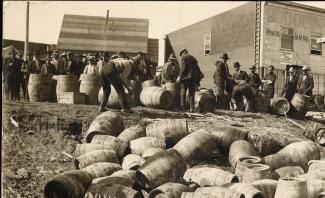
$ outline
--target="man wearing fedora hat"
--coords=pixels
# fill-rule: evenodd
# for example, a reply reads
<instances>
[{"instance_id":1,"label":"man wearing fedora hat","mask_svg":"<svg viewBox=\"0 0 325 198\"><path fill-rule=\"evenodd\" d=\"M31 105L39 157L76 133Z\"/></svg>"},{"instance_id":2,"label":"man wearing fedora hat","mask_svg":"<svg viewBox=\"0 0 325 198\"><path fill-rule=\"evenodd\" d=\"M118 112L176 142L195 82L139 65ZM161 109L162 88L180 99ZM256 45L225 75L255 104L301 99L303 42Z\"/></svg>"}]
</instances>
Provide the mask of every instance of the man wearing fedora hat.
<instances>
[{"instance_id":1,"label":"man wearing fedora hat","mask_svg":"<svg viewBox=\"0 0 325 198\"><path fill-rule=\"evenodd\" d=\"M239 62L234 62L235 73L233 74L233 78L236 84L240 83L238 82L246 81L248 78L248 74L244 71L240 70L241 65L240 64Z\"/></svg>"},{"instance_id":2,"label":"man wearing fedora hat","mask_svg":"<svg viewBox=\"0 0 325 198\"><path fill-rule=\"evenodd\" d=\"M227 75L228 77L224 62L218 61L216 61L215 66L216 66L216 70L213 77L215 86L214 90L216 97L216 107L219 108L225 108L226 104L225 95L225 90Z\"/></svg>"},{"instance_id":3,"label":"man wearing fedora hat","mask_svg":"<svg viewBox=\"0 0 325 198\"><path fill-rule=\"evenodd\" d=\"M79 66L75 59L74 58L74 54L70 51L68 51L67 54L67 61L66 74L69 75L77 75L78 73Z\"/></svg>"},{"instance_id":4,"label":"man wearing fedora hat","mask_svg":"<svg viewBox=\"0 0 325 198\"><path fill-rule=\"evenodd\" d=\"M267 75L262 79L262 83L264 83L264 90L266 90L266 97L270 99L274 97L274 88L275 90L274 85L276 80L276 76L273 71L274 71L274 66L272 65L271 64L268 68L269 71Z\"/></svg>"},{"instance_id":5,"label":"man wearing fedora hat","mask_svg":"<svg viewBox=\"0 0 325 198\"><path fill-rule=\"evenodd\" d=\"M259 88L259 87L261 84L261 80L258 74L256 73L256 69L257 69L255 65L253 65L249 68L251 71L252 72L248 74L248 76L247 83L253 88L255 93L256 93Z\"/></svg>"},{"instance_id":6,"label":"man wearing fedora hat","mask_svg":"<svg viewBox=\"0 0 325 198\"><path fill-rule=\"evenodd\" d=\"M178 77L176 81L181 83L181 101L180 110L184 111L186 108L186 93L188 89L189 91L189 97L188 101L189 101L190 112L194 112L194 103L195 91L197 88L200 82L204 76L199 67L197 59L192 56L188 53L187 49L183 49L180 51L181 61L180 72Z\"/></svg>"},{"instance_id":7,"label":"man wearing fedora hat","mask_svg":"<svg viewBox=\"0 0 325 198\"><path fill-rule=\"evenodd\" d=\"M173 52L172 55L171 53L168 60L164 65L162 71L162 84L167 83L165 82L170 82L175 83L179 74L180 68L175 55Z\"/></svg>"},{"instance_id":8,"label":"man wearing fedora hat","mask_svg":"<svg viewBox=\"0 0 325 198\"><path fill-rule=\"evenodd\" d=\"M59 58L59 51L55 50L52 54L52 59L51 63L54 65L55 69L55 75L60 75L66 73L62 70L64 70L64 65L62 64L64 64L62 60L60 59Z\"/></svg>"},{"instance_id":9,"label":"man wearing fedora hat","mask_svg":"<svg viewBox=\"0 0 325 198\"><path fill-rule=\"evenodd\" d=\"M280 96L282 96L288 100L288 101L292 101L291 100L296 92L296 91L298 80L299 79L297 75L296 74L295 69L292 67L291 66L288 72L287 79L286 77L285 82L282 89Z\"/></svg>"},{"instance_id":10,"label":"man wearing fedora hat","mask_svg":"<svg viewBox=\"0 0 325 198\"><path fill-rule=\"evenodd\" d=\"M40 74L41 72L41 68L43 63L40 59L40 53L38 50L34 52L33 55L33 60L31 64L32 70L34 75L35 74Z\"/></svg>"},{"instance_id":11,"label":"man wearing fedora hat","mask_svg":"<svg viewBox=\"0 0 325 198\"><path fill-rule=\"evenodd\" d=\"M310 68L307 66L303 66L302 71L302 73L299 77L297 85L297 90L299 94L307 95L308 96L312 96L312 91L314 87L314 85L313 78L311 74L309 74Z\"/></svg>"},{"instance_id":12,"label":"man wearing fedora hat","mask_svg":"<svg viewBox=\"0 0 325 198\"><path fill-rule=\"evenodd\" d=\"M19 92L20 84L19 86L20 78L19 80L21 66L22 62L16 57L17 51L16 53L15 49L11 49L9 53L10 57L4 60L3 69L3 78L5 97L6 99L15 100L19 100Z\"/></svg>"}]
</instances>

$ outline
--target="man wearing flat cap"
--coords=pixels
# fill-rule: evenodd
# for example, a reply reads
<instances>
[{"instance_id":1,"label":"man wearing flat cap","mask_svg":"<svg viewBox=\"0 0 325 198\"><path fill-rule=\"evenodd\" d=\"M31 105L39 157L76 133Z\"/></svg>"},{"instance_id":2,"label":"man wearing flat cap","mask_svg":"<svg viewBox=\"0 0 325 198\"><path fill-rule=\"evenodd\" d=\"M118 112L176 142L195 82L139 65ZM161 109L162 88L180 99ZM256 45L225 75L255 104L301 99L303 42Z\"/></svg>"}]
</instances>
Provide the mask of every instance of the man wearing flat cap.
<instances>
[{"instance_id":1,"label":"man wearing flat cap","mask_svg":"<svg viewBox=\"0 0 325 198\"><path fill-rule=\"evenodd\" d=\"M170 54L168 61L164 64L162 72L162 84L166 83L167 82L175 83L179 74L180 70L180 68L175 55L173 52L172 54Z\"/></svg>"},{"instance_id":2,"label":"man wearing flat cap","mask_svg":"<svg viewBox=\"0 0 325 198\"><path fill-rule=\"evenodd\" d=\"M195 92L200 82L203 78L204 76L199 67L197 59L192 56L188 53L187 49L183 49L180 51L181 61L180 72L178 77L176 81L181 83L181 103L180 110L183 111L186 109L186 95L187 89L189 92L189 109L190 113L195 111L194 100Z\"/></svg>"},{"instance_id":3,"label":"man wearing flat cap","mask_svg":"<svg viewBox=\"0 0 325 198\"><path fill-rule=\"evenodd\" d=\"M22 63L16 56L17 53L14 48L9 53L10 57L4 60L3 65L3 81L4 85L5 99L14 100L19 100L19 84L20 80L19 78L21 65Z\"/></svg>"},{"instance_id":4,"label":"man wearing flat cap","mask_svg":"<svg viewBox=\"0 0 325 198\"><path fill-rule=\"evenodd\" d=\"M262 80L262 83L264 83L264 89L266 92L266 97L270 99L274 97L274 88L275 90L274 85L276 80L276 76L273 71L274 71L274 66L272 65L271 64L268 68L269 71Z\"/></svg>"},{"instance_id":5,"label":"man wearing flat cap","mask_svg":"<svg viewBox=\"0 0 325 198\"><path fill-rule=\"evenodd\" d=\"M290 102L296 92L297 85L299 77L297 76L294 68L292 67L291 66L289 70L284 84L283 87L282 91L279 95L285 98Z\"/></svg>"},{"instance_id":6,"label":"man wearing flat cap","mask_svg":"<svg viewBox=\"0 0 325 198\"><path fill-rule=\"evenodd\" d=\"M256 69L257 69L255 65L253 65L249 68L251 71L252 72L248 74L248 77L247 82L253 89L255 94L256 94L258 90L260 85L261 85L261 80L258 74L256 73Z\"/></svg>"},{"instance_id":7,"label":"man wearing flat cap","mask_svg":"<svg viewBox=\"0 0 325 198\"><path fill-rule=\"evenodd\" d=\"M312 91L314 87L314 85L313 78L311 74L309 74L310 68L307 66L303 66L302 71L302 73L299 77L297 85L297 90L299 94L307 95L308 96L312 96Z\"/></svg>"}]
</instances>

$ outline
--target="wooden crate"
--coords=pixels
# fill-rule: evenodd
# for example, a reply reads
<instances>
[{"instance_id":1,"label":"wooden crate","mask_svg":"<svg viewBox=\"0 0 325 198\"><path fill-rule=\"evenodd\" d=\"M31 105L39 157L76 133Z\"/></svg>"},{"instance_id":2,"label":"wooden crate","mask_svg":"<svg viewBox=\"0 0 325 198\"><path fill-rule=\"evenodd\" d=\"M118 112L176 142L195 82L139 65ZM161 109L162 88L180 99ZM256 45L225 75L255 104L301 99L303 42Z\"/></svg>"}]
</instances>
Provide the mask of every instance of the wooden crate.
<instances>
[{"instance_id":1,"label":"wooden crate","mask_svg":"<svg viewBox=\"0 0 325 198\"><path fill-rule=\"evenodd\" d=\"M65 104L85 104L86 102L86 95L84 93L74 92L58 92L57 95L57 99L58 103Z\"/></svg>"}]
</instances>

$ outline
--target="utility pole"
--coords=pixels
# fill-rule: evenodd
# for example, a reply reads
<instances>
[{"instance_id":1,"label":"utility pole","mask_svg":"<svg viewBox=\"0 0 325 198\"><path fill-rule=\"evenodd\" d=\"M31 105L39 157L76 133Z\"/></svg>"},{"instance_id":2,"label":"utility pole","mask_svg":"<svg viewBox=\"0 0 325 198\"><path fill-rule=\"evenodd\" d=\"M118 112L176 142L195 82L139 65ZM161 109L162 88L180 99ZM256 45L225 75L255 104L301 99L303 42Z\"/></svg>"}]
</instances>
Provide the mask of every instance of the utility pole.
<instances>
[{"instance_id":1,"label":"utility pole","mask_svg":"<svg viewBox=\"0 0 325 198\"><path fill-rule=\"evenodd\" d=\"M31 2L27 1L26 17L26 33L25 38L24 53L24 60L27 60L27 56L29 49L29 7L30 3Z\"/></svg>"}]
</instances>

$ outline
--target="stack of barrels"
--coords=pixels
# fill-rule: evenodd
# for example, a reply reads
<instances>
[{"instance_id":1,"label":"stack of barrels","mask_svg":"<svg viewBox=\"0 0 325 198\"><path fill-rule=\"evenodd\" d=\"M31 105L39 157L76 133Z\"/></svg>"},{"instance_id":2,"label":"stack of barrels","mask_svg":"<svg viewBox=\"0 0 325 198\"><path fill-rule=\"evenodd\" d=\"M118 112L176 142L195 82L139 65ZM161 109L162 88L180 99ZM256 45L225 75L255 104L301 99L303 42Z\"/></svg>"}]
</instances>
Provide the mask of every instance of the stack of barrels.
<instances>
[{"instance_id":1,"label":"stack of barrels","mask_svg":"<svg viewBox=\"0 0 325 198\"><path fill-rule=\"evenodd\" d=\"M138 198L145 197L166 197L179 198L214 197L287 198L314 197L323 196L325 189L325 161L320 159L320 149L314 142L306 141L291 143L278 152L262 157L251 142L247 140L248 132L235 127L226 127L218 128L212 132L204 130L189 131L187 120L183 119L165 119L146 124L140 124L125 129L123 119L118 114L108 111L98 116L91 124L87 132L86 143L76 145L74 165L77 170L71 170L55 176L46 183L44 191L45 198L50 197L93 197L97 196ZM228 160L231 167L234 171L229 171L212 164L201 163L212 160L216 153L228 154Z\"/></svg>"},{"instance_id":2,"label":"stack of barrels","mask_svg":"<svg viewBox=\"0 0 325 198\"><path fill-rule=\"evenodd\" d=\"M72 104L85 104L85 95L81 93L79 93L79 85L78 76L74 75L59 75L58 77L57 75L56 90L57 102L59 103Z\"/></svg>"}]
</instances>

